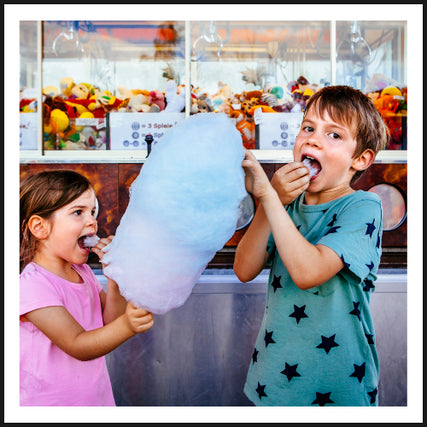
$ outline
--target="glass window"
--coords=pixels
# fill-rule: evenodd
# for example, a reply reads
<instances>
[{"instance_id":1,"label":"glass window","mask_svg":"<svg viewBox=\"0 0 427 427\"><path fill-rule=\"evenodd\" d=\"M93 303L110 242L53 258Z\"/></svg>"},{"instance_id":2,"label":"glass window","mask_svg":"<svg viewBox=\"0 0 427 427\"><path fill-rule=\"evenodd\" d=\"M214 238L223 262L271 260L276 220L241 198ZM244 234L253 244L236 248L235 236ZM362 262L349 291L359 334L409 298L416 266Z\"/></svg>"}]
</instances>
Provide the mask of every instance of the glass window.
<instances>
[{"instance_id":1,"label":"glass window","mask_svg":"<svg viewBox=\"0 0 427 427\"><path fill-rule=\"evenodd\" d=\"M184 78L185 62L184 23L175 22L89 21L48 21L43 24L44 150L133 149L147 148L146 139L147 133L139 130L154 125L161 118L144 116L133 117L127 113L157 113L166 109L165 93L167 80L175 81L175 95L180 91L180 85ZM175 123L182 117L178 115L165 121ZM138 123L143 118L148 124ZM181 113L182 107L174 112ZM161 136L161 132L157 132L157 137ZM112 133L116 138L111 140Z\"/></svg>"},{"instance_id":2,"label":"glass window","mask_svg":"<svg viewBox=\"0 0 427 427\"><path fill-rule=\"evenodd\" d=\"M38 147L38 138L39 134L38 129L37 112L38 106L37 100L39 91L38 87L37 52L37 21L20 21L20 106L20 150L36 150Z\"/></svg>"},{"instance_id":3,"label":"glass window","mask_svg":"<svg viewBox=\"0 0 427 427\"><path fill-rule=\"evenodd\" d=\"M160 139L168 129L191 114L210 112L225 112L241 134L245 147L262 151L274 150L271 160L275 159L278 150L291 151L307 100L318 88L333 84L346 84L359 89L370 96L389 127L391 136L388 150L406 150L407 97L406 82L406 21L206 21L20 21L20 59L21 102L20 106L21 116L21 150L40 150L42 155L51 150L105 150L118 151L147 150ZM37 98L43 92L43 109L37 109ZM38 125L44 131L35 131ZM40 68L42 77L36 76Z\"/></svg>"}]
</instances>

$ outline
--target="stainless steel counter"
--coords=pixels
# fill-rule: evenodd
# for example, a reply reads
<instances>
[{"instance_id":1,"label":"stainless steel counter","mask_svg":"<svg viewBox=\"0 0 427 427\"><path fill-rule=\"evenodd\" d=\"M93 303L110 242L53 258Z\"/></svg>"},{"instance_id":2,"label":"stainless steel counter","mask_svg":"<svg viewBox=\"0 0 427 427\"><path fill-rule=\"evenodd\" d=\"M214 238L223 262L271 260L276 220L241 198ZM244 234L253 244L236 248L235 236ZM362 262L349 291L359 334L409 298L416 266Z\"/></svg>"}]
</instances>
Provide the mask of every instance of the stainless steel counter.
<instances>
[{"instance_id":1,"label":"stainless steel counter","mask_svg":"<svg viewBox=\"0 0 427 427\"><path fill-rule=\"evenodd\" d=\"M191 295L184 305L161 316L155 316L155 325L150 331L132 338L107 356L107 360L117 406L239 406L252 405L242 391L254 344L263 315L268 271L263 271L254 281L244 284L239 281L231 269L217 270L207 269L194 287ZM407 401L407 369L406 305L407 279L406 270L383 270L379 276L371 303L377 338L377 346L381 365L379 400L380 406L405 406ZM95 271L100 282L105 286L106 280L101 271Z\"/></svg>"}]
</instances>

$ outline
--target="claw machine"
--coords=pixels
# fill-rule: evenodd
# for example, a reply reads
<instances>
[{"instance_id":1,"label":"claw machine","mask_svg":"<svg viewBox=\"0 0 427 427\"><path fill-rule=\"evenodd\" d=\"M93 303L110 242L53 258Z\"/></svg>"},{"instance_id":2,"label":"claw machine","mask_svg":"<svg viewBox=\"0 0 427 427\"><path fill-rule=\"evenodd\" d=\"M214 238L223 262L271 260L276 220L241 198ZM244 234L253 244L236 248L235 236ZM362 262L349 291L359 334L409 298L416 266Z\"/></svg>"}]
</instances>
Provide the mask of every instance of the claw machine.
<instances>
[{"instance_id":1,"label":"claw machine","mask_svg":"<svg viewBox=\"0 0 427 427\"><path fill-rule=\"evenodd\" d=\"M71 168L87 175L97 191L99 202L99 234L113 235L127 206L130 186L142 168L147 157L168 129L191 115L209 112L226 114L241 134L243 145L254 152L270 178L280 167L293 160L292 149L302 118L306 101L317 90L326 85L345 84L357 88L370 97L390 128L391 137L387 148L380 153L371 169L357 183L355 187L378 193L383 202L385 227L380 279L374 309L379 331L393 329L393 335L379 343L383 366L383 391L379 403L386 406L406 406L406 279L407 257L407 148L416 141L408 141L407 124L408 99L407 84L407 20L210 20L208 16L201 20L115 21L20 21L20 176L51 168ZM232 268L236 246L244 234L257 207L254 199L244 222L238 226L232 238L213 258L184 306L156 319L157 326L150 333L135 337L109 355L108 362L117 406L247 406L248 402L242 391L250 354L262 315L268 271L244 287L235 277ZM88 261L102 284L106 283L98 258L92 256ZM383 309L385 305L394 307L397 315L391 319ZM240 324L250 325L244 332ZM135 363L142 357L145 363Z\"/></svg>"}]
</instances>

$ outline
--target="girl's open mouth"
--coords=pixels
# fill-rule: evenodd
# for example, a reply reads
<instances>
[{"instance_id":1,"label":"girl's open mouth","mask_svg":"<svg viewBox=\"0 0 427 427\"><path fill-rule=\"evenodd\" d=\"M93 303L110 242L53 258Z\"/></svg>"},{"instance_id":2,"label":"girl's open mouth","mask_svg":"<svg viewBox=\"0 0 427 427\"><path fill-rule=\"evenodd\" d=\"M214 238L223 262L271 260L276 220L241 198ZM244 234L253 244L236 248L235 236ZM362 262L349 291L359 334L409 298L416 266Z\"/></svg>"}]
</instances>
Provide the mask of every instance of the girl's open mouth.
<instances>
[{"instance_id":1,"label":"girl's open mouth","mask_svg":"<svg viewBox=\"0 0 427 427\"><path fill-rule=\"evenodd\" d=\"M303 156L302 163L308 168L311 180L315 179L322 169L320 163L314 158L310 156Z\"/></svg>"},{"instance_id":2,"label":"girl's open mouth","mask_svg":"<svg viewBox=\"0 0 427 427\"><path fill-rule=\"evenodd\" d=\"M84 236L81 236L78 240L78 245L83 249L89 249L95 246L99 240L99 237L95 235L88 235Z\"/></svg>"}]
</instances>

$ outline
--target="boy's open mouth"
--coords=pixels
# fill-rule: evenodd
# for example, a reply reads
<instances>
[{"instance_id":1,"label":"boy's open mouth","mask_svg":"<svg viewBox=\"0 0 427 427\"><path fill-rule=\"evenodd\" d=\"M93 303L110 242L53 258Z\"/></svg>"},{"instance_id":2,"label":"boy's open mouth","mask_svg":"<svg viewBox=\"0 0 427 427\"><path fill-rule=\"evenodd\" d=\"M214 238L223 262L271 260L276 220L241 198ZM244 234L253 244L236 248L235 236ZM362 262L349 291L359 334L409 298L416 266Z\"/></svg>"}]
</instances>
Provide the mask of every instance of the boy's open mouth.
<instances>
[{"instance_id":1,"label":"boy's open mouth","mask_svg":"<svg viewBox=\"0 0 427 427\"><path fill-rule=\"evenodd\" d=\"M313 179L319 174L322 168L321 167L320 163L314 158L310 156L303 156L302 162L309 170L310 178Z\"/></svg>"}]
</instances>

